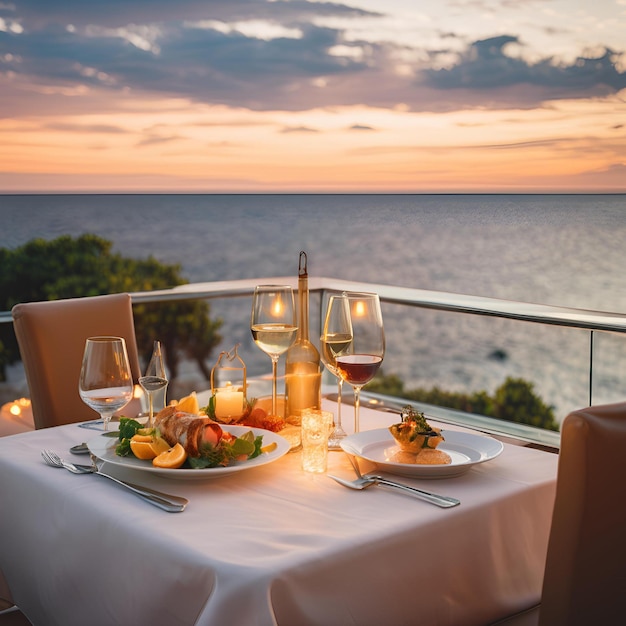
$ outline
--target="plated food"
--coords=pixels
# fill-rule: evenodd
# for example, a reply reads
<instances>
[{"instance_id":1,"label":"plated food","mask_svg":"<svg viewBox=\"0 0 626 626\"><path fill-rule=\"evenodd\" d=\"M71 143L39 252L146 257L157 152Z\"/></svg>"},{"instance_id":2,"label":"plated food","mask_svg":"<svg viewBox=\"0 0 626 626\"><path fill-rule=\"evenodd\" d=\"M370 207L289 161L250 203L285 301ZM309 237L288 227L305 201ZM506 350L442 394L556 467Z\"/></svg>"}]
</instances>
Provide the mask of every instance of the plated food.
<instances>
[{"instance_id":1,"label":"plated food","mask_svg":"<svg viewBox=\"0 0 626 626\"><path fill-rule=\"evenodd\" d=\"M475 433L444 429L440 432L444 439L436 448L450 456L450 463L443 464L439 463L431 464L399 462L393 458L400 450L388 427L360 432L346 437L340 444L343 450L375 464L381 471L414 478L433 479L454 477L464 473L477 465L496 458L504 450L504 445L495 438Z\"/></svg>"},{"instance_id":2,"label":"plated food","mask_svg":"<svg viewBox=\"0 0 626 626\"><path fill-rule=\"evenodd\" d=\"M154 466L170 469L177 469L185 465L191 469L203 469L220 466L227 466L236 461L244 461L254 458L268 450L263 450L263 436L248 431L238 436L223 430L221 426L206 416L194 415L178 411L173 407L168 407L155 416L155 428L146 428L134 419L120 418L119 442L115 451L118 456L133 456L142 460L151 460Z\"/></svg>"},{"instance_id":3,"label":"plated food","mask_svg":"<svg viewBox=\"0 0 626 626\"><path fill-rule=\"evenodd\" d=\"M263 441L263 447L268 447L268 451L244 461L235 460L225 466L220 465L203 469L193 469L186 464L176 469L154 466L153 461L139 459L133 455L119 456L116 452L119 440L105 434L100 434L87 442L90 452L103 461L127 470L143 472L165 478L180 480L196 480L200 481L216 479L244 472L270 464L278 460L289 451L290 445L285 439L277 434L265 430L233 425L223 425L223 430L236 438L240 438L248 433L255 437L260 436Z\"/></svg>"},{"instance_id":4,"label":"plated food","mask_svg":"<svg viewBox=\"0 0 626 626\"><path fill-rule=\"evenodd\" d=\"M451 464L451 456L442 450L437 450L438 446L445 440L439 428L433 428L427 421L423 413L415 410L410 405L403 409L400 422L389 427L389 431L398 445L398 449L392 456L390 460L401 463L424 464L428 465Z\"/></svg>"},{"instance_id":5,"label":"plated food","mask_svg":"<svg viewBox=\"0 0 626 626\"><path fill-rule=\"evenodd\" d=\"M188 469L205 469L219 467L226 467L236 462L245 462L277 448L276 441L264 445L262 434L255 434L250 429L237 435L224 429L222 425L199 408L196 395L192 394L178 402L166 407L155 416L153 428L148 428L133 419L120 418L119 440L115 450L117 456L124 457L133 456L138 459L152 462L153 466L165 469L176 469L184 467Z\"/></svg>"}]
</instances>

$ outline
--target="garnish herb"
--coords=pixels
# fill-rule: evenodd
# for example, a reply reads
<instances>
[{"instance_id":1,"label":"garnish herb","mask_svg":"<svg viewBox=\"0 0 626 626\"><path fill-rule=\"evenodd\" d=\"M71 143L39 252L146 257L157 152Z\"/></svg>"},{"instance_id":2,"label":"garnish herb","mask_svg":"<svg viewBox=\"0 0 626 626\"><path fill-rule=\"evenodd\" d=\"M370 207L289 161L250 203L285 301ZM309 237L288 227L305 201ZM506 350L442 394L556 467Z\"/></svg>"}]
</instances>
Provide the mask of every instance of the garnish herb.
<instances>
[{"instance_id":1,"label":"garnish herb","mask_svg":"<svg viewBox=\"0 0 626 626\"><path fill-rule=\"evenodd\" d=\"M423 412L417 411L411 406L407 405L402 409L401 419L402 423L411 427L411 434L409 440L411 441L415 440L418 436L429 435L439 435L428 423ZM426 440L423 447L428 447Z\"/></svg>"}]
</instances>

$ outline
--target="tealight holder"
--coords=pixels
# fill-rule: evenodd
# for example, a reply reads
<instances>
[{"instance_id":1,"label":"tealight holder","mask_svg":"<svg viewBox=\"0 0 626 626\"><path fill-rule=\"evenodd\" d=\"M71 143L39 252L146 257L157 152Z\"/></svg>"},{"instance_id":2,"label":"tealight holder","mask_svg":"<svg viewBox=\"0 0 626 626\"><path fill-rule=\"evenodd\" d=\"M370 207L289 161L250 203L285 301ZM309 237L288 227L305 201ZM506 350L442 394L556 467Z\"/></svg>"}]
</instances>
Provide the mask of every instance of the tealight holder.
<instances>
[{"instance_id":1,"label":"tealight holder","mask_svg":"<svg viewBox=\"0 0 626 626\"><path fill-rule=\"evenodd\" d=\"M302 427L301 432L302 454L301 461L303 470L314 473L325 473L327 468L328 442L329 435L332 430L334 419L333 413L327 411L315 409L304 409L302 412Z\"/></svg>"},{"instance_id":2,"label":"tealight holder","mask_svg":"<svg viewBox=\"0 0 626 626\"><path fill-rule=\"evenodd\" d=\"M247 399L246 394L247 390L246 367L244 361L238 354L238 348L240 344L236 344L231 351L222 351L211 371L211 391L214 398L214 407L215 419L220 422L229 423L234 422L241 418L247 407Z\"/></svg>"}]
</instances>

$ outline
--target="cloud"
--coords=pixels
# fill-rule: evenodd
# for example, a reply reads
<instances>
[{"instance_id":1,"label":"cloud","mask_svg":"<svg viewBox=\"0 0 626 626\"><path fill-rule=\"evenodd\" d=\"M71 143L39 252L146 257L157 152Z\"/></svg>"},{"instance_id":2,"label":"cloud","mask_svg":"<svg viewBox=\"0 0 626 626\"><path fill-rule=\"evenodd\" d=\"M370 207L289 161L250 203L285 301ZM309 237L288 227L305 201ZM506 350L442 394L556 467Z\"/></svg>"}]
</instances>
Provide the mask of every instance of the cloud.
<instances>
[{"instance_id":1,"label":"cloud","mask_svg":"<svg viewBox=\"0 0 626 626\"><path fill-rule=\"evenodd\" d=\"M320 131L309 127L301 126L296 127L288 127L284 128L279 132L284 133L316 133Z\"/></svg>"},{"instance_id":2,"label":"cloud","mask_svg":"<svg viewBox=\"0 0 626 626\"><path fill-rule=\"evenodd\" d=\"M94 106L94 92L112 101L136 94L263 111L303 111L317 108L360 105L417 111L448 111L471 107L535 107L555 98L584 98L610 95L626 87L626 73L619 70L620 54L606 47L598 56L582 55L568 65L548 56L532 62L512 54L510 48L525 49L517 35L505 34L468 43L460 50L415 43L413 48L388 41L370 41L349 35L350 20L376 20L381 14L335 2L225 0L208 3L200 0L110 0L103 2L80 0L15 0L13 5L0 5L0 19L20 26L23 30L0 30L0 81L4 75L0 108L6 115L22 106L43 114L55 98L70 109L78 104L69 102L67 97L53 95L50 91L76 96L83 105ZM254 36L254 28L237 27L237 23L271 24L270 36ZM447 31L446 38L459 47L467 37ZM320 17L332 18L334 26L321 26Z\"/></svg>"},{"instance_id":3,"label":"cloud","mask_svg":"<svg viewBox=\"0 0 626 626\"><path fill-rule=\"evenodd\" d=\"M626 87L626 73L618 71L616 66L619 55L606 48L602 55L596 57L580 56L570 65L558 64L551 58L546 58L536 63L530 63L522 59L510 56L505 53L505 47L510 44L520 44L519 38L508 34L474 42L460 57L457 63L451 67L436 70L428 69L423 72L426 84L436 89L448 90L455 89L469 89L481 92L502 90L512 86L525 85L535 88L535 103L544 99L585 97L615 93Z\"/></svg>"},{"instance_id":4,"label":"cloud","mask_svg":"<svg viewBox=\"0 0 626 626\"><path fill-rule=\"evenodd\" d=\"M150 146L157 145L179 140L182 138L178 136L159 136L154 135L147 137L135 144L140 147Z\"/></svg>"},{"instance_id":5,"label":"cloud","mask_svg":"<svg viewBox=\"0 0 626 626\"><path fill-rule=\"evenodd\" d=\"M96 134L122 134L126 132L123 128L110 124L86 124L50 123L45 125L45 128L57 131L68 131L73 133Z\"/></svg>"},{"instance_id":6,"label":"cloud","mask_svg":"<svg viewBox=\"0 0 626 626\"><path fill-rule=\"evenodd\" d=\"M79 25L94 24L110 27L132 24L180 22L207 19L220 20L226 22L265 19L281 23L308 21L319 16L352 17L376 16L381 14L343 4L331 2L311 2L304 0L213 0L209 3L205 0L65 0L14 0L16 12L27 26L38 28L54 23Z\"/></svg>"}]
</instances>

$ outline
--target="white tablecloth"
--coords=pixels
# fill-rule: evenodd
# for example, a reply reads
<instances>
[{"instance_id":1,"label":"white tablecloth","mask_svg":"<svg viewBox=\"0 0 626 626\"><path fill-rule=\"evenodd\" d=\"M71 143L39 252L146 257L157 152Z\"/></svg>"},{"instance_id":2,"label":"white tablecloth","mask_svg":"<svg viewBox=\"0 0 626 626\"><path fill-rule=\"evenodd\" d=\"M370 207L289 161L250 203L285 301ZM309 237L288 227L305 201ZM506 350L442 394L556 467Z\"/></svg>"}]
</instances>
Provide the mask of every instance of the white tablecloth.
<instances>
[{"instance_id":1,"label":"white tablecloth","mask_svg":"<svg viewBox=\"0 0 626 626\"><path fill-rule=\"evenodd\" d=\"M183 513L167 514L104 479L90 475L75 475L43 465L39 451L46 446L71 458L69 446L99 434L71 425L0 438L0 565L15 601L35 625L152 625L156 624L319 625L481 625L538 602L554 496L557 455L507 444L499 458L475 467L462 476L434 481L401 478L406 482L461 499L462 505L446 510L381 487L352 492L323 475L309 475L300 469L300 453L291 453L270 465L211 481L178 481L108 466L110 472L142 484L187 497L191 502ZM361 429L386 426L397 419L390 415L363 409ZM328 472L349 476L353 473L343 452L330 452Z\"/></svg>"}]
</instances>

